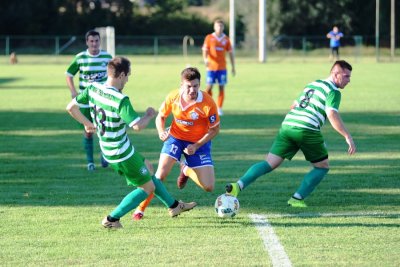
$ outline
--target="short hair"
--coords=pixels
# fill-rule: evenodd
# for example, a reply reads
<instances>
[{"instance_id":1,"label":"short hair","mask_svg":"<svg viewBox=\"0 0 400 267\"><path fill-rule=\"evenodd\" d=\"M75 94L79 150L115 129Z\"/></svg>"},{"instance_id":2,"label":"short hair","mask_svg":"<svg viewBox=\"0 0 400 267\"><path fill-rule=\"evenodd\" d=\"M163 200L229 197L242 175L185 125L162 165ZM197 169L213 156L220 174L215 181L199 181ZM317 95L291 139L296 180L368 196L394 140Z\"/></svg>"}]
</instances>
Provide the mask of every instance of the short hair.
<instances>
[{"instance_id":1,"label":"short hair","mask_svg":"<svg viewBox=\"0 0 400 267\"><path fill-rule=\"evenodd\" d=\"M91 36L99 36L100 38L100 33L94 30L89 30L85 35L85 40L87 41L90 35Z\"/></svg>"},{"instance_id":2,"label":"short hair","mask_svg":"<svg viewBox=\"0 0 400 267\"><path fill-rule=\"evenodd\" d=\"M198 69L194 67L187 67L189 68L185 68L181 73L181 79L183 80L192 81L196 79L201 80L201 75Z\"/></svg>"},{"instance_id":3,"label":"short hair","mask_svg":"<svg viewBox=\"0 0 400 267\"><path fill-rule=\"evenodd\" d=\"M115 78L119 77L122 73L125 73L127 76L130 71L130 62L127 58L123 57L116 57L114 58L108 62L107 69L108 76Z\"/></svg>"},{"instance_id":4,"label":"short hair","mask_svg":"<svg viewBox=\"0 0 400 267\"><path fill-rule=\"evenodd\" d=\"M335 66L339 66L342 69L346 69L350 71L352 71L352 67L349 63L344 60L336 60L331 69L331 73L335 67Z\"/></svg>"},{"instance_id":5,"label":"short hair","mask_svg":"<svg viewBox=\"0 0 400 267\"><path fill-rule=\"evenodd\" d=\"M223 24L224 26L224 23L222 19L216 19L214 22L214 24L219 23L219 24Z\"/></svg>"}]
</instances>

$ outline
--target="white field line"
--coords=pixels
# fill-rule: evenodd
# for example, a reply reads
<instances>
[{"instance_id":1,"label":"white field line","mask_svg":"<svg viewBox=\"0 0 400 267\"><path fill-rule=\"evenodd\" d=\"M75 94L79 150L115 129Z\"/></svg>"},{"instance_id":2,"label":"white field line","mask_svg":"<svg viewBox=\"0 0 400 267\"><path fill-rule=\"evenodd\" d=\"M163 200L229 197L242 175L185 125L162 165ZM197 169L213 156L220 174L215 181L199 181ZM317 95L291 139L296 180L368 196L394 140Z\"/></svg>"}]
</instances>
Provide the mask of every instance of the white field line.
<instances>
[{"instance_id":1,"label":"white field line","mask_svg":"<svg viewBox=\"0 0 400 267\"><path fill-rule=\"evenodd\" d=\"M249 216L255 225L263 241L265 247L271 259L273 267L291 267L292 264L283 247L280 243L278 238L275 233L272 226L269 222L267 218L288 218L307 218L330 217L380 217L389 216L393 217L400 218L400 212L393 212L371 211L369 212L355 212L333 213L309 213L287 214L270 214L266 215L260 214L250 214Z\"/></svg>"},{"instance_id":2,"label":"white field line","mask_svg":"<svg viewBox=\"0 0 400 267\"><path fill-rule=\"evenodd\" d=\"M262 239L265 247L269 255L272 262L272 266L277 267L291 267L292 264L278 238L274 232L273 228L264 215L250 214L249 216L252 220L256 227L259 232Z\"/></svg>"}]
</instances>

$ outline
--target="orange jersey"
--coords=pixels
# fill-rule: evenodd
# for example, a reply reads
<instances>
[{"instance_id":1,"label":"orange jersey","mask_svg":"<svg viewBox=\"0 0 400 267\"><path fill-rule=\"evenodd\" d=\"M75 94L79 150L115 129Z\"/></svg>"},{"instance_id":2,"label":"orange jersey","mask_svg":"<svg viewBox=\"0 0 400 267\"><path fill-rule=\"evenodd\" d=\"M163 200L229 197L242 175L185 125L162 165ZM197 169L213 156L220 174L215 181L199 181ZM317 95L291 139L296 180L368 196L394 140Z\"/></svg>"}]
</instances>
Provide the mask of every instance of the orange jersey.
<instances>
[{"instance_id":1,"label":"orange jersey","mask_svg":"<svg viewBox=\"0 0 400 267\"><path fill-rule=\"evenodd\" d=\"M167 117L172 113L174 117L170 129L170 134L175 138L195 143L202 138L207 133L209 129L215 127L220 124L220 119L217 111L217 107L214 101L210 95L202 91L199 91L197 101L193 104L189 105L184 109L182 105L181 94L178 89L169 93L159 110L160 116Z\"/></svg>"},{"instance_id":2,"label":"orange jersey","mask_svg":"<svg viewBox=\"0 0 400 267\"><path fill-rule=\"evenodd\" d=\"M216 71L217 70L226 70L225 52L231 52L232 50L231 44L229 39L224 33L220 38L215 33L211 34L208 34L205 39L202 49L208 52L208 70Z\"/></svg>"}]
</instances>

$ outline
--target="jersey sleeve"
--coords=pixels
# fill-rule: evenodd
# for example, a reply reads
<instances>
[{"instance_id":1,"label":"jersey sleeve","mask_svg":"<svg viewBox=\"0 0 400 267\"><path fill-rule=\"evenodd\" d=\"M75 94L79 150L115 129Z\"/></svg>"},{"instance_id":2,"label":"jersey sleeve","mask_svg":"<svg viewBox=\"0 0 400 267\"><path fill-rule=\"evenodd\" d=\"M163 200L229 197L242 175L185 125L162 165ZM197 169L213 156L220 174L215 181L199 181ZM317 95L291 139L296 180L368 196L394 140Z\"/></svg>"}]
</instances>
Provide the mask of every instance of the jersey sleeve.
<instances>
[{"instance_id":1,"label":"jersey sleeve","mask_svg":"<svg viewBox=\"0 0 400 267\"><path fill-rule=\"evenodd\" d=\"M340 104L341 100L341 92L338 90L331 90L327 96L326 103L326 108L328 109L332 109L338 111L339 109Z\"/></svg>"},{"instance_id":2,"label":"jersey sleeve","mask_svg":"<svg viewBox=\"0 0 400 267\"><path fill-rule=\"evenodd\" d=\"M227 37L226 36L226 41L227 39L225 49L227 52L231 52L232 50L232 45L229 38Z\"/></svg>"},{"instance_id":3,"label":"jersey sleeve","mask_svg":"<svg viewBox=\"0 0 400 267\"><path fill-rule=\"evenodd\" d=\"M178 90L173 90L175 91L170 92L165 99L161 105L159 109L159 113L164 117L168 117L171 114L172 110L172 105L176 98L179 93Z\"/></svg>"},{"instance_id":4,"label":"jersey sleeve","mask_svg":"<svg viewBox=\"0 0 400 267\"><path fill-rule=\"evenodd\" d=\"M129 125L129 127L132 127L140 118L138 114L134 109L128 97L125 97L121 102L118 110L119 114L123 121Z\"/></svg>"},{"instance_id":5,"label":"jersey sleeve","mask_svg":"<svg viewBox=\"0 0 400 267\"><path fill-rule=\"evenodd\" d=\"M79 71L79 66L77 62L77 58L76 56L66 71L66 75L73 76Z\"/></svg>"},{"instance_id":6,"label":"jersey sleeve","mask_svg":"<svg viewBox=\"0 0 400 267\"><path fill-rule=\"evenodd\" d=\"M202 50L208 51L210 48L210 35L207 35L205 38L203 45Z\"/></svg>"},{"instance_id":7,"label":"jersey sleeve","mask_svg":"<svg viewBox=\"0 0 400 267\"><path fill-rule=\"evenodd\" d=\"M208 124L209 128L212 128L220 124L220 118L218 114L218 111L217 106L214 101L211 97L207 97L207 105L209 106L208 119Z\"/></svg>"},{"instance_id":8,"label":"jersey sleeve","mask_svg":"<svg viewBox=\"0 0 400 267\"><path fill-rule=\"evenodd\" d=\"M77 102L80 107L86 107L89 103L89 90L90 86L88 86L75 97L76 102Z\"/></svg>"}]
</instances>

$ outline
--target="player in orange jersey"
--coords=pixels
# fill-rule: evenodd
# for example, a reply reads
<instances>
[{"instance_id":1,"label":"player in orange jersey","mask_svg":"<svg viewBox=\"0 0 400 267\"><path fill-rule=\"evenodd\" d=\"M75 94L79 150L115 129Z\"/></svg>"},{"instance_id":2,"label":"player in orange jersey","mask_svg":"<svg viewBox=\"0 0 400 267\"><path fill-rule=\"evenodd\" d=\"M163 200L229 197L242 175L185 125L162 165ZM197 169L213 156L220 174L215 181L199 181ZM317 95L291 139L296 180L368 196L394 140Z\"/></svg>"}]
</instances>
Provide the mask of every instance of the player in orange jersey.
<instances>
[{"instance_id":1,"label":"player in orange jersey","mask_svg":"<svg viewBox=\"0 0 400 267\"><path fill-rule=\"evenodd\" d=\"M212 96L212 88L214 83L218 82L219 86L219 95L217 100L218 110L219 115L223 115L222 109L224 98L224 92L225 86L227 82L227 70L225 56L225 52L229 53L230 60L232 68L232 74L234 77L235 73L234 55L230 40L224 33L224 24L222 20L216 20L214 23L214 31L212 34L208 34L206 37L202 48L204 61L207 68L207 74L206 81L207 85L206 90Z\"/></svg>"},{"instance_id":2,"label":"player in orange jersey","mask_svg":"<svg viewBox=\"0 0 400 267\"><path fill-rule=\"evenodd\" d=\"M180 162L183 153L185 161L181 163L181 172L177 181L178 188L182 189L186 184L189 177L200 187L209 193L214 190L215 179L214 168L211 153L211 140L219 133L220 125L220 119L217 111L217 107L211 96L205 92L200 90L200 84L201 76L197 68L190 67L183 70L181 74L181 84L180 89L169 93L159 109L159 113L156 119L156 127L159 134L159 138L164 142L161 152L157 171L155 177L164 181L169 174L175 162ZM143 216L145 209L153 197L149 196L138 208L133 215L133 220L140 220ZM171 113L174 116L170 127L165 126L166 120Z\"/></svg>"}]
</instances>

